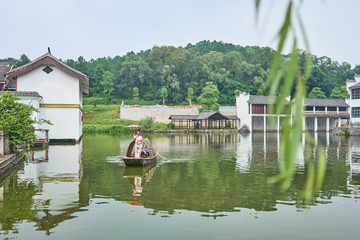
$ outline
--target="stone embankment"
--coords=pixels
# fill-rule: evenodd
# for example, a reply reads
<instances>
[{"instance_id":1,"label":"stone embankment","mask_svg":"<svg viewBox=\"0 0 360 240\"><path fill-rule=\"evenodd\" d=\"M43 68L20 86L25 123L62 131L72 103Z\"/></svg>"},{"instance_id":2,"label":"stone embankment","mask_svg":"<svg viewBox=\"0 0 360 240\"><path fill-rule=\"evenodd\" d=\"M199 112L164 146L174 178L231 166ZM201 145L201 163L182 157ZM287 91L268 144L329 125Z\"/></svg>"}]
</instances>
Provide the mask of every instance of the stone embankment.
<instances>
[{"instance_id":1,"label":"stone embankment","mask_svg":"<svg viewBox=\"0 0 360 240\"><path fill-rule=\"evenodd\" d=\"M9 169L21 163L24 157L24 152L23 150L19 150L18 152L11 154L0 156L0 175L1 175L7 171Z\"/></svg>"},{"instance_id":2,"label":"stone embankment","mask_svg":"<svg viewBox=\"0 0 360 240\"><path fill-rule=\"evenodd\" d=\"M343 135L356 136L360 136L360 127L356 126L357 127L351 126L350 127L346 127L334 128L332 132L333 134L338 135Z\"/></svg>"},{"instance_id":3,"label":"stone embankment","mask_svg":"<svg viewBox=\"0 0 360 240\"><path fill-rule=\"evenodd\" d=\"M0 176L4 173L9 169L18 164L21 163L24 157L24 151L22 150L18 150L18 151L14 153L10 153L10 147L8 141L9 141L9 137L8 136L3 134L3 131L0 131Z\"/></svg>"}]
</instances>

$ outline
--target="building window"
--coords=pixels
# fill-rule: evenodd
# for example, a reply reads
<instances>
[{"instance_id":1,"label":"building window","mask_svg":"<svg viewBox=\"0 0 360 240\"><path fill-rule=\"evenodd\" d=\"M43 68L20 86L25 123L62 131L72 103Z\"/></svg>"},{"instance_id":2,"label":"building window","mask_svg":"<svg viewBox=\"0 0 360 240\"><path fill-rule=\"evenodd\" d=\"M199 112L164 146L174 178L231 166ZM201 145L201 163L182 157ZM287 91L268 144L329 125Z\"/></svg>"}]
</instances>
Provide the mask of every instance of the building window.
<instances>
[{"instance_id":1,"label":"building window","mask_svg":"<svg viewBox=\"0 0 360 240\"><path fill-rule=\"evenodd\" d=\"M315 112L316 111L320 112L325 111L325 107L320 106L316 106L315 108Z\"/></svg>"},{"instance_id":2,"label":"building window","mask_svg":"<svg viewBox=\"0 0 360 240\"><path fill-rule=\"evenodd\" d=\"M359 88L357 89L352 89L352 99L360 99L360 89Z\"/></svg>"},{"instance_id":3,"label":"building window","mask_svg":"<svg viewBox=\"0 0 360 240\"><path fill-rule=\"evenodd\" d=\"M339 107L339 112L347 112L347 107Z\"/></svg>"},{"instance_id":4,"label":"building window","mask_svg":"<svg viewBox=\"0 0 360 240\"><path fill-rule=\"evenodd\" d=\"M332 112L336 112L337 111L337 107L327 107L327 111Z\"/></svg>"},{"instance_id":5,"label":"building window","mask_svg":"<svg viewBox=\"0 0 360 240\"><path fill-rule=\"evenodd\" d=\"M353 107L352 110L352 117L358 118L359 116L360 118L360 107Z\"/></svg>"},{"instance_id":6,"label":"building window","mask_svg":"<svg viewBox=\"0 0 360 240\"><path fill-rule=\"evenodd\" d=\"M253 104L252 107L252 114L264 114L264 105L259 105Z\"/></svg>"},{"instance_id":7,"label":"building window","mask_svg":"<svg viewBox=\"0 0 360 240\"><path fill-rule=\"evenodd\" d=\"M313 106L306 106L305 111L313 111Z\"/></svg>"},{"instance_id":8,"label":"building window","mask_svg":"<svg viewBox=\"0 0 360 240\"><path fill-rule=\"evenodd\" d=\"M43 69L42 69L44 72L48 74L52 72L53 70L51 67L47 66Z\"/></svg>"}]
</instances>

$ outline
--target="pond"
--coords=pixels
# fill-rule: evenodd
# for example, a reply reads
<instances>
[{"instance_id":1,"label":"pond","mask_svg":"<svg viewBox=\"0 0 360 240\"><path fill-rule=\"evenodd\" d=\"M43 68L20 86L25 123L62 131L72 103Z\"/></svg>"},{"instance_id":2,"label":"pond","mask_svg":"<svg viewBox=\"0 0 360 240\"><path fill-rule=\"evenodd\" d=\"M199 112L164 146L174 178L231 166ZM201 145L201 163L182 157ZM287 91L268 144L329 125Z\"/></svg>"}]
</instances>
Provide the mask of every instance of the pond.
<instances>
[{"instance_id":1,"label":"pond","mask_svg":"<svg viewBox=\"0 0 360 240\"><path fill-rule=\"evenodd\" d=\"M144 134L167 161L159 159L157 165L148 167L125 167L120 160L125 154L132 135L125 134L121 135L85 135L81 143L74 145L52 145L46 150L39 150L28 153L26 163L0 177L0 238L11 239L193 239L337 239L341 238L354 239L360 236L360 138L346 138L325 133L314 135L315 141L325 147L327 167L323 185L320 191L314 194L310 204L304 204L303 195L308 168L304 162L304 147L302 147L297 160L297 170L290 188L284 192L278 184L270 184L268 180L279 173L278 147L279 143L279 135L275 133L255 133L247 135L233 134Z\"/></svg>"}]
</instances>

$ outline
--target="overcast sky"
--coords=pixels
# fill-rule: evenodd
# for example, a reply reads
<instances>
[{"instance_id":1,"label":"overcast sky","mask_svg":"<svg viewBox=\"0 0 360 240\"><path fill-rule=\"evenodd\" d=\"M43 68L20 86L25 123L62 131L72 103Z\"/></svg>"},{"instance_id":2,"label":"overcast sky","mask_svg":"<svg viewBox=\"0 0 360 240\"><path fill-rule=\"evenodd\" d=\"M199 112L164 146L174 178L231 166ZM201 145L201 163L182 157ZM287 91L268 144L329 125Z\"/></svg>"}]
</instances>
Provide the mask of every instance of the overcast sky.
<instances>
[{"instance_id":1,"label":"overcast sky","mask_svg":"<svg viewBox=\"0 0 360 240\"><path fill-rule=\"evenodd\" d=\"M188 43L194 44L203 40L216 40L245 46L250 45L268 46L275 48L274 37L280 26L280 22L283 18L286 0L279 0L273 1L263 0L264 4L261 8L259 20L256 25L254 0L13 0L9 1L0 0L0 19L1 25L0 58L14 57L19 58L21 54L25 54L32 60L47 52L47 47L51 48L53 55L62 59L76 59L81 55L87 60L110 56L123 55L131 51L137 52L151 48L155 45L160 46L184 46ZM327 56L339 62L349 62L353 67L360 64L360 35L359 22L360 0L304 0L300 10L310 43L310 51L318 56Z\"/></svg>"}]
</instances>

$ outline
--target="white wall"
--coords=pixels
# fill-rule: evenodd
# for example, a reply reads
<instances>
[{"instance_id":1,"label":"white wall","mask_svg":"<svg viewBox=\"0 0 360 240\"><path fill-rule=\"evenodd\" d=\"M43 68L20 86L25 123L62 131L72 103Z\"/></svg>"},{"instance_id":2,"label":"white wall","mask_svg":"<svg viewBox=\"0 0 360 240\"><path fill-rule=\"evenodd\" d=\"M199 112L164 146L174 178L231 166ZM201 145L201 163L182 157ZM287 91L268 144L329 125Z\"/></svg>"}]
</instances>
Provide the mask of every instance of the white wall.
<instances>
[{"instance_id":1,"label":"white wall","mask_svg":"<svg viewBox=\"0 0 360 240\"><path fill-rule=\"evenodd\" d=\"M148 117L154 117L156 122L167 123L172 122L169 119L170 115L199 115L198 107L192 106L194 107L186 106L166 106L161 105L149 106L136 106L122 105L120 108L120 119L128 119L137 121L144 118ZM236 115L236 107L232 106L219 107L220 113L224 115Z\"/></svg>"},{"instance_id":2,"label":"white wall","mask_svg":"<svg viewBox=\"0 0 360 240\"><path fill-rule=\"evenodd\" d=\"M41 97L27 97L19 96L20 100L17 101L19 102L28 105L30 105L39 110L39 104L41 100ZM39 112L33 112L32 116L31 116L33 120L37 120L41 118L39 114ZM41 128L42 127L37 124L34 125L35 129Z\"/></svg>"},{"instance_id":3,"label":"white wall","mask_svg":"<svg viewBox=\"0 0 360 240\"><path fill-rule=\"evenodd\" d=\"M360 118L353 118L351 115L353 106L354 107L360 107L360 99L352 99L351 92L351 91L350 87L360 82L360 75L355 75L354 79L356 80L352 81L354 80L347 80L346 83L347 91L350 96L350 98L345 100L345 101L350 107L349 106L350 120L350 125L351 123L356 124L360 124Z\"/></svg>"},{"instance_id":4,"label":"white wall","mask_svg":"<svg viewBox=\"0 0 360 240\"><path fill-rule=\"evenodd\" d=\"M248 130L252 131L252 125L251 116L249 113L249 106L248 102L249 98L250 95L245 93L246 92L241 92L240 94L236 96L237 116L240 120L240 126L238 126L238 129L240 129L246 126L248 129Z\"/></svg>"},{"instance_id":5,"label":"white wall","mask_svg":"<svg viewBox=\"0 0 360 240\"><path fill-rule=\"evenodd\" d=\"M81 104L79 95L80 89L79 80L67 74L53 66L50 67L54 70L48 74L41 70L46 66L41 66L23 75L18 76L17 81L17 91L37 91L43 98L41 103L50 104Z\"/></svg>"},{"instance_id":6,"label":"white wall","mask_svg":"<svg viewBox=\"0 0 360 240\"><path fill-rule=\"evenodd\" d=\"M80 109L76 108L40 108L40 116L45 119L50 120L53 125L48 125L44 124L42 128L49 129L49 139L73 139L77 140L81 137L82 133L81 117L81 113ZM44 133L39 133L39 138L44 140Z\"/></svg>"},{"instance_id":7,"label":"white wall","mask_svg":"<svg viewBox=\"0 0 360 240\"><path fill-rule=\"evenodd\" d=\"M39 109L41 111L33 117L50 120L53 125L49 125L35 126L35 128L49 129L49 139L71 139L78 140L82 134L82 129L81 112L79 108L39 108L40 104L78 104L82 107L82 93L80 87L80 80L73 77L65 73L56 67L52 66L53 71L48 74L41 70L46 66L40 66L32 71L18 77L17 82L17 91L37 91L43 98L37 102L28 97L23 97L21 101L26 104L30 104ZM45 139L44 132L37 132L38 139Z\"/></svg>"}]
</instances>

